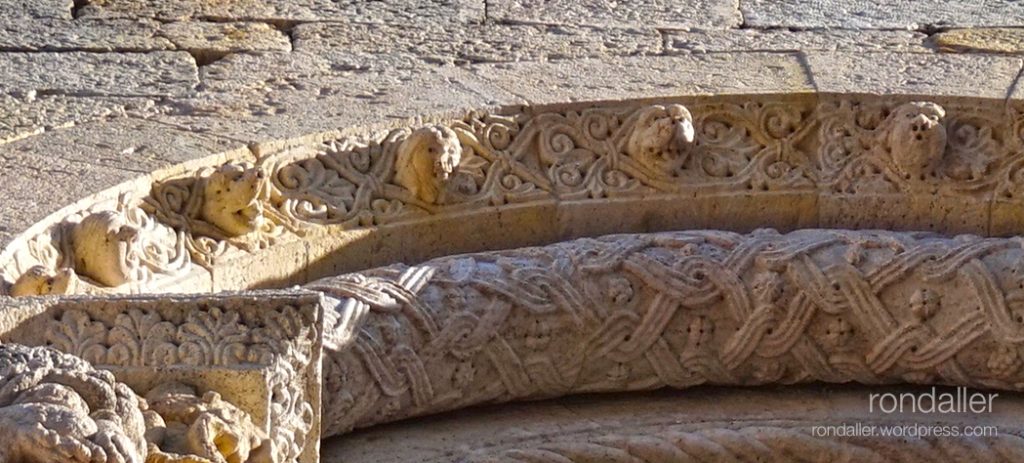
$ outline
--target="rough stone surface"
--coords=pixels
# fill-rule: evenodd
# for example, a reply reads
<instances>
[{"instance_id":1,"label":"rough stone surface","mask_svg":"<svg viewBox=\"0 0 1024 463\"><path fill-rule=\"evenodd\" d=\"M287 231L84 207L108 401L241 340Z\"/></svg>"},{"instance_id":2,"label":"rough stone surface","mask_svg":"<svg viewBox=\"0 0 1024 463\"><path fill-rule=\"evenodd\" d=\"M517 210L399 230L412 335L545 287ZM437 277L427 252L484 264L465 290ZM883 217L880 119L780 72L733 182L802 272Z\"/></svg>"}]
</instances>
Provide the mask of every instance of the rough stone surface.
<instances>
[{"instance_id":1,"label":"rough stone surface","mask_svg":"<svg viewBox=\"0 0 1024 463\"><path fill-rule=\"evenodd\" d=\"M643 395L627 405L564 401L381 428L330 443L324 461L672 461L676 459L787 461L795 454L822 461L1020 461L1024 451L1019 398L1024 370L1021 352L1021 232L1024 228L1022 109L1019 2L643 0L414 0L52 1L0 0L0 295L0 324L0 339L32 345L48 344L114 372L175 430L191 428L190 437L156 443L161 452L193 453L207 461L242 460L313 463L322 409L328 433L481 403L704 383L756 385L816 381L947 383L1002 389L1015 405L984 416L943 416L943 424L999 424L1000 436L981 439L831 439L808 435L808 428L850 417L892 424L921 423L920 417L864 415L867 390L815 398L816 386L786 398L760 392L693 389L669 401ZM16 400L56 412L75 407L65 421L39 417L10 426L11 395L0 394L0 430L11 437L64 425L32 447L5 446L0 452L41 450L91 434L66 425L104 421L76 405L83 393L44 382ZM332 303L325 337L310 333L318 304L282 293L186 297L163 294L289 286L323 278ZM303 356L322 340L331 352L321 381L319 360ZM567 241L623 232L637 235ZM95 455L49 457L68 462Z\"/></svg>"},{"instance_id":2,"label":"rough stone surface","mask_svg":"<svg viewBox=\"0 0 1024 463\"><path fill-rule=\"evenodd\" d=\"M231 53L240 52L287 51L292 48L288 36L270 25L263 23L221 23L175 22L162 25L160 29L160 36L170 41L177 49L186 50L196 56L212 59Z\"/></svg>"},{"instance_id":3,"label":"rough stone surface","mask_svg":"<svg viewBox=\"0 0 1024 463\"><path fill-rule=\"evenodd\" d=\"M1024 30L1011 28L982 28L978 29L959 29L938 33L931 37L933 43L940 51L951 52L972 52L1017 54L1024 53Z\"/></svg>"},{"instance_id":4,"label":"rough stone surface","mask_svg":"<svg viewBox=\"0 0 1024 463\"><path fill-rule=\"evenodd\" d=\"M16 19L31 20L39 18L72 19L72 9L74 5L73 0L0 0L0 22Z\"/></svg>"},{"instance_id":5,"label":"rough stone surface","mask_svg":"<svg viewBox=\"0 0 1024 463\"><path fill-rule=\"evenodd\" d=\"M0 19L0 50L7 51L81 51L104 52L145 51L165 50L173 48L172 43L158 35L160 25L156 21L139 19L98 20L94 21L75 21L51 19L43 19L27 21L16 18L5 17Z\"/></svg>"},{"instance_id":6,"label":"rough stone surface","mask_svg":"<svg viewBox=\"0 0 1024 463\"><path fill-rule=\"evenodd\" d=\"M503 103L517 103L516 98L488 83L477 82L467 70L453 67L427 67L416 58L401 59L390 69L358 69L366 57L338 54L293 53L287 54L273 53L232 55L203 68L201 74L203 92L194 98L179 100L180 111L158 116L161 121L191 130L209 131L247 142L269 142L324 132L334 132L355 125L395 125L419 116L458 113L465 110Z\"/></svg>"},{"instance_id":7,"label":"rough stone surface","mask_svg":"<svg viewBox=\"0 0 1024 463\"><path fill-rule=\"evenodd\" d=\"M867 0L743 0L740 5L746 25L750 27L835 28L866 29L921 29L925 27L972 27L1017 26L1024 25L1024 6L1018 2L994 0L918 0L911 1L895 0L876 1Z\"/></svg>"},{"instance_id":8,"label":"rough stone surface","mask_svg":"<svg viewBox=\"0 0 1024 463\"><path fill-rule=\"evenodd\" d=\"M121 53L95 53L69 52L65 53L0 53L0 80L5 83L4 92L8 94L26 94L31 92L83 96L185 96L191 93L198 83L196 65L191 56L183 52Z\"/></svg>"},{"instance_id":9,"label":"rough stone surface","mask_svg":"<svg viewBox=\"0 0 1024 463\"><path fill-rule=\"evenodd\" d=\"M98 0L89 2L79 13L83 17L123 18L144 17L168 20L204 19L250 21L277 21L281 22L330 20L350 22L384 22L395 23L412 22L429 18L445 22L452 21L466 23L484 21L484 0L413 0L400 2L382 1L367 2L358 0L307 0L299 2L286 0L249 0L225 2L201 0L187 0L171 2L154 2L146 0Z\"/></svg>"},{"instance_id":10,"label":"rough stone surface","mask_svg":"<svg viewBox=\"0 0 1024 463\"><path fill-rule=\"evenodd\" d=\"M735 0L689 0L681 1L643 0L624 2L605 0L487 0L489 19L505 22L603 26L644 25L652 27L677 28L699 27L704 28L722 28L739 26L742 19Z\"/></svg>"},{"instance_id":11,"label":"rough stone surface","mask_svg":"<svg viewBox=\"0 0 1024 463\"><path fill-rule=\"evenodd\" d=\"M372 59L382 55L405 54L412 55L430 63L440 64L588 58L619 55L623 56L657 54L661 50L660 35L653 29L625 28L595 28L560 26L455 25L428 22L422 24L406 25L354 24L329 23L298 25L293 32L296 51L311 53L336 53L340 51L357 54L370 54Z\"/></svg>"},{"instance_id":12,"label":"rough stone surface","mask_svg":"<svg viewBox=\"0 0 1024 463\"><path fill-rule=\"evenodd\" d=\"M481 78L492 82L533 104L545 104L569 101L622 99L643 96L661 96L685 94L708 95L723 93L792 93L811 92L813 88L809 77L795 54L757 53L739 53L650 58L591 59L551 63L517 63L473 66L472 72Z\"/></svg>"},{"instance_id":13,"label":"rough stone surface","mask_svg":"<svg viewBox=\"0 0 1024 463\"><path fill-rule=\"evenodd\" d=\"M878 53L873 54L816 52L809 51L806 58L817 89L822 92L885 94L889 93L933 95L969 95L993 98L1006 98L1021 69L1022 62L1021 58L978 55L953 55Z\"/></svg>"},{"instance_id":14,"label":"rough stone surface","mask_svg":"<svg viewBox=\"0 0 1024 463\"><path fill-rule=\"evenodd\" d=\"M665 31L665 53L733 52L737 50L760 51L794 51L811 50L868 52L887 51L910 52L926 52L930 50L924 45L925 34L917 32L854 30L823 30L801 31L743 29L735 30Z\"/></svg>"},{"instance_id":15,"label":"rough stone surface","mask_svg":"<svg viewBox=\"0 0 1024 463\"><path fill-rule=\"evenodd\" d=\"M7 95L0 95L0 144L39 134L46 131L78 125L101 119L124 117L129 114L143 115L156 110L153 100L145 98L107 98L97 97L91 98L60 96L40 96L31 93L18 98Z\"/></svg>"}]
</instances>

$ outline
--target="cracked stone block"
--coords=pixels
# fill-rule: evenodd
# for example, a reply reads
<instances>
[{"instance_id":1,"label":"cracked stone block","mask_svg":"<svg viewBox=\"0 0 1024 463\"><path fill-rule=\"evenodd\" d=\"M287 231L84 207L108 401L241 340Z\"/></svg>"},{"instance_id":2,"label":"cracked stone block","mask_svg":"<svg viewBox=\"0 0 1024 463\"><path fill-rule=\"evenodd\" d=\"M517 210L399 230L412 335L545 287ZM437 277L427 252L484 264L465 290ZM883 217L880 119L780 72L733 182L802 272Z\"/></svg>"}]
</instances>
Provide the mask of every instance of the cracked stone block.
<instances>
[{"instance_id":1,"label":"cracked stone block","mask_svg":"<svg viewBox=\"0 0 1024 463\"><path fill-rule=\"evenodd\" d=\"M551 104L569 101L592 100L614 100L639 97L690 95L708 95L724 93L806 93L814 91L812 84L796 54L764 53L724 53L662 57L637 57L599 60L594 59L541 63L516 63L473 66L472 72L482 80L498 86L534 104Z\"/></svg>"},{"instance_id":2,"label":"cracked stone block","mask_svg":"<svg viewBox=\"0 0 1024 463\"><path fill-rule=\"evenodd\" d=\"M879 1L873 0L744 0L740 5L746 25L755 28L777 27L810 28L877 29L921 29L927 27L968 27L1019 26L1024 25L1024 3L988 0L916 0L912 1L892 0Z\"/></svg>"},{"instance_id":3,"label":"cracked stone block","mask_svg":"<svg viewBox=\"0 0 1024 463\"><path fill-rule=\"evenodd\" d=\"M188 53L162 51L148 53L94 53L78 52L56 53L0 53L0 82L4 82L6 94L37 92L37 93L89 96L136 96L177 97L189 95L198 83L196 63Z\"/></svg>"},{"instance_id":4,"label":"cracked stone block","mask_svg":"<svg viewBox=\"0 0 1024 463\"><path fill-rule=\"evenodd\" d=\"M925 34L917 32L900 31L844 30L816 30L806 31L735 29L722 30L665 31L665 52L669 54L680 53L728 52L743 51L798 51L809 50L875 52L879 51L918 52L927 52L931 50L924 46Z\"/></svg>"},{"instance_id":5,"label":"cracked stone block","mask_svg":"<svg viewBox=\"0 0 1024 463\"><path fill-rule=\"evenodd\" d=\"M296 50L312 53L362 53L369 59L379 59L378 55L411 54L431 63L467 63L521 61L552 59L570 59L622 55L626 56L656 54L660 52L660 36L655 29L625 28L598 28L563 26L540 26L474 25L454 26L444 23L424 23L411 27L404 25L319 23L298 25L293 32Z\"/></svg>"},{"instance_id":6,"label":"cracked stone block","mask_svg":"<svg viewBox=\"0 0 1024 463\"><path fill-rule=\"evenodd\" d=\"M652 27L669 28L726 28L739 26L743 20L734 0L685 0L679 1L657 0L641 0L626 2L607 0L488 0L488 19L514 23L533 23L575 25Z\"/></svg>"},{"instance_id":7,"label":"cracked stone block","mask_svg":"<svg viewBox=\"0 0 1024 463\"><path fill-rule=\"evenodd\" d=\"M164 50L173 49L173 43L157 35L160 25L157 21L139 19L89 20L76 21L53 19L36 19L29 21L7 17L0 17L0 49L11 51L55 51L130 52Z\"/></svg>"},{"instance_id":8,"label":"cracked stone block","mask_svg":"<svg viewBox=\"0 0 1024 463\"><path fill-rule=\"evenodd\" d=\"M1021 69L1022 62L1021 58L984 55L920 54L898 53L875 53L869 54L808 51L806 55L808 64L819 91L879 94L895 93L904 94L973 96L995 98L1006 98L1013 83Z\"/></svg>"},{"instance_id":9,"label":"cracked stone block","mask_svg":"<svg viewBox=\"0 0 1024 463\"><path fill-rule=\"evenodd\" d=\"M201 75L204 91L191 98L176 100L177 111L155 116L157 120L189 131L214 133L247 143L266 143L270 146L286 146L317 138L324 133L334 133L360 126L391 127L419 118L447 114L460 117L462 111L501 103L513 104L521 101L497 87L475 78L463 68L427 66L417 59L392 58L402 63L389 69L351 70L351 60L333 53L317 54L297 51L289 53L233 54L202 68Z\"/></svg>"},{"instance_id":10,"label":"cracked stone block","mask_svg":"<svg viewBox=\"0 0 1024 463\"><path fill-rule=\"evenodd\" d=\"M194 22L175 22L162 25L159 35L173 43L177 49L186 50L195 56L214 59L230 53L250 51L291 51L291 43L289 37L269 24L250 22L226 23Z\"/></svg>"},{"instance_id":11,"label":"cracked stone block","mask_svg":"<svg viewBox=\"0 0 1024 463\"><path fill-rule=\"evenodd\" d=\"M220 21L263 21L287 23L301 21L322 21L365 22L404 24L418 20L429 20L441 22L480 23L484 18L484 2L480 0L411 0L399 2L389 1L333 0L245 0L231 1L185 0L170 2L156 2L149 0L94 0L80 10L80 17L119 18L129 18L142 17L173 21L192 19L210 19Z\"/></svg>"}]
</instances>

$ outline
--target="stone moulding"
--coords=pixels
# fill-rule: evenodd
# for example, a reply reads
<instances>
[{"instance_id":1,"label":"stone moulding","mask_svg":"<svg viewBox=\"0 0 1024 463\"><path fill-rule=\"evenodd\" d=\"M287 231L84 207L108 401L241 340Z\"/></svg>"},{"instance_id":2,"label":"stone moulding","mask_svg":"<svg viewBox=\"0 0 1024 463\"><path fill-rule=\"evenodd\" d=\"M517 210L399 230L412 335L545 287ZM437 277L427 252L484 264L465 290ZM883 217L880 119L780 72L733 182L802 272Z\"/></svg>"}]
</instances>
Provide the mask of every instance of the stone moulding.
<instances>
[{"instance_id":1,"label":"stone moulding","mask_svg":"<svg viewBox=\"0 0 1024 463\"><path fill-rule=\"evenodd\" d=\"M164 421L146 422L147 430L187 426L192 434L148 441L151 463L175 462L179 453L219 459L214 441L229 429L235 458L251 452L273 462L317 462L319 439L376 424L480 404L594 392L686 388L699 384L744 385L828 382L949 384L1021 391L1024 379L1021 345L1024 340L1024 247L1015 235L1024 229L1024 107L979 98L816 94L812 95L734 95L505 108L388 130L365 131L131 184L68 207L37 224L0 252L0 341L38 347L9 355L20 363L0 379L20 378L32 364L69 364L56 351L90 362L69 369L100 379L106 389L135 391L139 410ZM821 446L853 458L869 450L826 440L810 443L782 428L736 430L731 436L751 443L765 432L808 452ZM173 295L304 283L329 276L306 287L327 295L297 291L191 296ZM0 410L66 390L42 382L23 398L0 397ZM417 262L452 255L412 267L400 265L335 276L400 261ZM606 442L584 449L602 454L622 449ZM685 431L663 439L715 439ZM452 254L538 246L542 247L457 256ZM1020 451L1016 434L999 444ZM88 297L8 298L85 293ZM577 241L571 239L610 233L635 233ZM706 228L718 231L651 232Z\"/></svg>"},{"instance_id":2,"label":"stone moulding","mask_svg":"<svg viewBox=\"0 0 1024 463\"><path fill-rule=\"evenodd\" d=\"M0 312L0 342L47 347L72 355L110 372L143 398L162 398L179 404L167 410L186 411L185 403L161 389L169 383L179 383L200 396L211 407L224 402L220 409L236 409L268 440L263 451L271 457L265 461L313 463L319 461L320 368L322 303L320 294L296 291L200 296L127 297L44 299L27 299Z\"/></svg>"},{"instance_id":3,"label":"stone moulding","mask_svg":"<svg viewBox=\"0 0 1024 463\"><path fill-rule=\"evenodd\" d=\"M685 388L701 385L750 385L806 383L939 384L1014 391L1024 391L1024 242L1017 238L948 237L922 232L803 230L786 234L764 229L746 235L721 231L695 231L611 236L565 242L543 247L445 257L411 267L399 265L324 279L306 286L328 295L324 363L324 436L381 423L486 403L556 397L579 393Z\"/></svg>"},{"instance_id":4,"label":"stone moulding","mask_svg":"<svg viewBox=\"0 0 1024 463\"><path fill-rule=\"evenodd\" d=\"M207 291L285 285L402 260L416 260L456 253L542 244L581 236L687 228L715 228L747 231L762 226L790 229L814 227L916 229L1001 236L1021 229L1021 167L1024 163L1024 111L1000 101L972 98L816 94L812 95L748 95L560 105L540 108L512 107L418 126L358 134L263 154L254 162L233 162L155 181L141 189L121 191L118 201L107 201L49 218L50 225L16 240L0 254L0 266L8 294ZM458 243L439 242L433 229L468 235ZM512 233L504 222L518 224Z\"/></svg>"}]
</instances>

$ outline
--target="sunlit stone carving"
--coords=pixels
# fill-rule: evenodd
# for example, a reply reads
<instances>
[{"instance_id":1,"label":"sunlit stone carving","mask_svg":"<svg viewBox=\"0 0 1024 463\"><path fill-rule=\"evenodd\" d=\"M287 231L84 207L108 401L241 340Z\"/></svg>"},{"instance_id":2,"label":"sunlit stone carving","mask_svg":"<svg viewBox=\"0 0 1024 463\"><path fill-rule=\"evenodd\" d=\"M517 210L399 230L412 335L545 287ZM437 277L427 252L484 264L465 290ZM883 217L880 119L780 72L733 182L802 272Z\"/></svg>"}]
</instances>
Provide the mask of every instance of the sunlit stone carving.
<instances>
[{"instance_id":1,"label":"sunlit stone carving","mask_svg":"<svg viewBox=\"0 0 1024 463\"><path fill-rule=\"evenodd\" d=\"M321 280L308 286L336 297L325 365L325 434L482 403L560 396L572 393L690 387L701 384L755 385L806 382L912 383L941 384L1020 390L1024 380L1014 353L1024 345L1024 331L1019 322L1024 311L1024 250L1019 240L876 231L806 230L785 234L762 229L747 235L721 231L695 231L582 239L541 247L440 258L414 267L399 265Z\"/></svg>"},{"instance_id":2,"label":"sunlit stone carving","mask_svg":"<svg viewBox=\"0 0 1024 463\"><path fill-rule=\"evenodd\" d=\"M462 154L462 147L457 135L453 130L442 126L430 126L418 129L408 136L398 148L395 170L395 183L408 189L418 198L427 203L437 203L447 181L455 172L461 160Z\"/></svg>"},{"instance_id":3,"label":"sunlit stone carving","mask_svg":"<svg viewBox=\"0 0 1024 463\"><path fill-rule=\"evenodd\" d=\"M270 445L266 440L266 433L254 425L248 415L230 403L223 400L219 394L212 391L197 397L195 390L187 385L172 382L159 385L145 396L151 411L157 414L162 425L159 433L152 433L157 437L152 442L162 455L192 455L217 463L276 462L270 456Z\"/></svg>"},{"instance_id":4,"label":"sunlit stone carving","mask_svg":"<svg viewBox=\"0 0 1024 463\"><path fill-rule=\"evenodd\" d=\"M626 145L626 152L646 167L656 172L671 173L686 162L690 147L694 140L694 130L692 114L683 106L678 104L665 106L651 106L638 112L636 123Z\"/></svg>"},{"instance_id":5,"label":"sunlit stone carving","mask_svg":"<svg viewBox=\"0 0 1024 463\"><path fill-rule=\"evenodd\" d=\"M77 276L72 269L65 268L52 272L42 266L37 265L32 267L19 278L10 289L10 296L26 296L60 294L70 294L76 292L78 281Z\"/></svg>"},{"instance_id":6,"label":"sunlit stone carving","mask_svg":"<svg viewBox=\"0 0 1024 463\"><path fill-rule=\"evenodd\" d=\"M162 276L167 277L187 272L190 261L185 245L184 237L169 227L154 220L138 207L124 206L120 211L101 211L88 214L72 227L69 247L72 251L75 271L105 287L117 287L128 283L146 284Z\"/></svg>"},{"instance_id":7,"label":"sunlit stone carving","mask_svg":"<svg viewBox=\"0 0 1024 463\"><path fill-rule=\"evenodd\" d=\"M128 387L115 381L110 373L93 369L86 361L43 347L31 348L12 344L0 344L0 435L4 436L0 449L0 462L106 462L143 463L147 452L147 445L144 438L145 426L139 400Z\"/></svg>"},{"instance_id":8,"label":"sunlit stone carving","mask_svg":"<svg viewBox=\"0 0 1024 463\"><path fill-rule=\"evenodd\" d=\"M934 176L941 163L947 144L947 135L943 120L946 111L939 105L929 102L913 102L903 104L895 109L884 123L881 135L885 148L889 151L897 171L907 179L923 180L924 176Z\"/></svg>"},{"instance_id":9,"label":"sunlit stone carving","mask_svg":"<svg viewBox=\"0 0 1024 463\"><path fill-rule=\"evenodd\" d=\"M266 190L266 181L264 173L261 169L235 164L225 164L210 174L205 181L202 216L205 220L216 226L229 236L240 236L256 230L263 224L263 203Z\"/></svg>"}]
</instances>

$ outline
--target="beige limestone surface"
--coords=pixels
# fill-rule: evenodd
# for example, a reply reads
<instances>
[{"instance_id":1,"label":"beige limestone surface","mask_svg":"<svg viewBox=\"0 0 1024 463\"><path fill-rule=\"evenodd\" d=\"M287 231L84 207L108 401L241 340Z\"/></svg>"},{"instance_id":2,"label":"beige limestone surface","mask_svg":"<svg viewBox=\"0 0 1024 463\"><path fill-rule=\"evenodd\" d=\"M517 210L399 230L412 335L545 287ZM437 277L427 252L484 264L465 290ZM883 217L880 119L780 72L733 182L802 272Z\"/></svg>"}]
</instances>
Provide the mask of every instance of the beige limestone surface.
<instances>
[{"instance_id":1,"label":"beige limestone surface","mask_svg":"<svg viewBox=\"0 0 1024 463\"><path fill-rule=\"evenodd\" d=\"M107 276L130 280L123 289L104 288L84 272L76 288L99 293L104 329L113 330L118 313L130 319L132 306L158 307L166 313L210 313L210 303L195 299L143 296L136 302L111 302L108 292L209 291L294 284L399 261L410 264L450 254L549 244L582 236L688 228L883 228L1012 237L1024 230L1020 188L1021 60L1016 29L1024 18L1018 2L930 1L850 2L711 0L617 2L512 0L294 1L0 0L0 193L0 240L5 278L28 276L20 287L41 293L66 291L70 267L103 264ZM807 424L842 415L862 417L862 391L809 388L792 391L699 389L676 395L562 401L401 424L329 441L323 461L663 461L734 444L767 461L787 454L843 456L851 461L918 460L1021 461L1017 395L1007 393L1006 408L982 420L1004 426L1000 438L947 440L807 440ZM1000 345L965 347L967 373L948 365L914 364L951 381L984 384L1021 371L1013 333L991 328ZM290 390L267 391L263 374L212 369L203 378L228 401L240 387L264 399ZM913 293L903 317L945 327L953 315L971 316L962 303L937 307L931 293ZM204 419L246 421L214 398L173 388L153 396L156 409L176 399L203 409ZM381 315L382 364L415 379L415 367L388 317ZM965 236L948 242L951 266L980 274L974 262L994 241ZM95 211L104 211L78 242L109 238L114 245L74 263L61 262L75 245L75 226ZM415 410L422 393L407 400L403 383L381 378L399 400L384 401L375 423ZM480 381L479 362L430 359L451 382ZM462 161L453 169L450 136L417 146L404 142L423 129L456 131ZM988 311L1012 328L1018 297L999 296ZM337 373L327 422L350 419ZM870 264L897 244L870 242L851 266ZM399 182L392 178L398 150L423 161ZM620 365L596 365L608 384L642 373ZM710 407L747 417L742 421L721 419L702 429L692 423L712 414ZM75 319L37 319L83 339ZM543 328L523 326L526 348L542 348ZM276 296L224 296L225 304L259 305ZM95 302L57 297L59 307L96 311ZM828 322L818 339L842 338L850 327ZM127 343L78 344L80 357ZM894 120L914 100L942 107L916 106L903 127ZM768 417L781 407L800 413L784 423ZM937 379L916 371L899 380L927 384ZM438 410L468 399L440 394ZM1017 267L994 264L992 274L1009 277ZM216 193L216 185L244 188L240 195ZM941 422L899 415L893 423ZM778 374L764 361L753 377ZM922 129L927 144L900 143L911 138ZM956 335L924 346L925 354L939 348ZM0 296L4 316L18 304ZM984 262L1002 262L1012 244ZM236 405L258 417L254 401ZM391 311L390 295L372 302ZM212 181L212 171L239 176ZM849 262L852 251L825 262ZM315 448L319 433L302 435ZM943 423L977 423L961 416ZM963 333L979 327L968 317ZM487 312L470 312L459 324ZM495 386L467 396L487 396ZM256 442L238 432L238 443Z\"/></svg>"}]
</instances>

